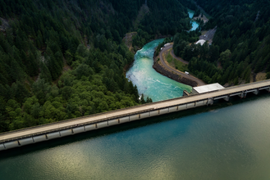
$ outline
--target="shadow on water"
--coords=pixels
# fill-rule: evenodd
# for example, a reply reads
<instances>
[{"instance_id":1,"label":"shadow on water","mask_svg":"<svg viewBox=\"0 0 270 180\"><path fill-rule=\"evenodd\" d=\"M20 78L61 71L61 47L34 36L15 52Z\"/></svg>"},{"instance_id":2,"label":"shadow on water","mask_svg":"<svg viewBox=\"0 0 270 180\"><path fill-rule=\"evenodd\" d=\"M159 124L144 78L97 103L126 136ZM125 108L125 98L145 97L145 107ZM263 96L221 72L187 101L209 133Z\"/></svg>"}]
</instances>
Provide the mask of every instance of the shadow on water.
<instances>
[{"instance_id":1,"label":"shadow on water","mask_svg":"<svg viewBox=\"0 0 270 180\"><path fill-rule=\"evenodd\" d=\"M235 105L259 99L264 99L262 98L270 97L270 93L262 91L259 95L255 95L251 93L248 94L247 97L242 99L237 96L230 98L230 101L220 100L216 100L212 106L205 106L187 110L150 118L118 125L110 127L87 132L57 139L47 141L29 145L23 147L11 149L7 151L0 152L0 160L23 155L52 148L63 145L70 144L75 142L87 140L99 137L121 132L154 124L163 122L170 121L184 117L202 113L213 111Z\"/></svg>"}]
</instances>

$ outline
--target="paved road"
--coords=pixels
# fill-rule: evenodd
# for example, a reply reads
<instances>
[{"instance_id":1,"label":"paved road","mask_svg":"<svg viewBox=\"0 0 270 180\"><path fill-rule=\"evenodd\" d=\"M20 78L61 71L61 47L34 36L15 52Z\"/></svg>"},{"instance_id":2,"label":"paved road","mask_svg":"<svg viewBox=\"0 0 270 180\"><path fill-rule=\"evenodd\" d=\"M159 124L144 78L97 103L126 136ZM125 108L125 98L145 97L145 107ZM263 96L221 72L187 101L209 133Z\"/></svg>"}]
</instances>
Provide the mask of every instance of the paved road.
<instances>
[{"instance_id":1,"label":"paved road","mask_svg":"<svg viewBox=\"0 0 270 180\"><path fill-rule=\"evenodd\" d=\"M172 67L168 64L166 63L164 59L166 55L172 48L173 44L172 44L170 45L169 45L165 47L163 47L163 48L159 55L160 60L163 66L167 69L174 72L175 73L181 76L196 82L198 83L198 86L205 85L205 83L201 80L191 75L188 75L183 72L180 71ZM182 58L177 58L173 53L173 57L182 62L186 64L188 64L188 62L181 59Z\"/></svg>"},{"instance_id":2,"label":"paved road","mask_svg":"<svg viewBox=\"0 0 270 180\"><path fill-rule=\"evenodd\" d=\"M133 107L126 109L118 110L109 112L102 114L85 117L64 121L58 123L46 125L38 127L35 127L18 131L0 134L0 143L8 140L30 136L52 131L57 131L64 128L70 128L75 127L86 124L93 123L101 121L104 121L104 119L112 119L118 117L122 117L127 116L131 114L137 114L143 111L150 111L150 110L166 108L178 105L183 104L209 99L210 98L222 96L257 88L268 86L270 86L270 80L265 80L267 81L263 81L242 85L236 86L209 93L204 94L200 94L192 96L173 99L165 101L159 102L138 106Z\"/></svg>"}]
</instances>

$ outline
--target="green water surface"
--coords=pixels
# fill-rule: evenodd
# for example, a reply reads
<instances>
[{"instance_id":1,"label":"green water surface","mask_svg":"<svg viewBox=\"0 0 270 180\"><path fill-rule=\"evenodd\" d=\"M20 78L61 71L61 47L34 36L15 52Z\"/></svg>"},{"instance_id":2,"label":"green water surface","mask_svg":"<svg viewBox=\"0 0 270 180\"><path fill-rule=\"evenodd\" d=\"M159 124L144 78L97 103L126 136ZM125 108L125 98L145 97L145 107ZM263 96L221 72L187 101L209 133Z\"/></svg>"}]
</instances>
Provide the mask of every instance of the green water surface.
<instances>
[{"instance_id":1,"label":"green water surface","mask_svg":"<svg viewBox=\"0 0 270 180\"><path fill-rule=\"evenodd\" d=\"M133 65L126 74L127 78L133 82L138 88L139 94L143 94L151 98L154 102L164 100L165 100L183 96L183 90L191 91L191 87L187 85L179 83L167 77L160 74L153 69L153 56L155 49L159 43L163 42L164 39L159 39L151 42L145 45L141 50L137 51Z\"/></svg>"}]
</instances>

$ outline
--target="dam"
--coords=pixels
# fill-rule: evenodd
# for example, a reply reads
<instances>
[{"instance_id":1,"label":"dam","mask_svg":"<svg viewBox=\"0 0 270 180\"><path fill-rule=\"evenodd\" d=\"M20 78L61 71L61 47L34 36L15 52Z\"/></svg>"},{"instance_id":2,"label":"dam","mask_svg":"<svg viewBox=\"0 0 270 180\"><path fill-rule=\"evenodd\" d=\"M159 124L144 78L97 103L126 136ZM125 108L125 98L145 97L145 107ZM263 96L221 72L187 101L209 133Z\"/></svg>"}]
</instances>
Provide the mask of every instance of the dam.
<instances>
[{"instance_id":1,"label":"dam","mask_svg":"<svg viewBox=\"0 0 270 180\"><path fill-rule=\"evenodd\" d=\"M55 123L18 130L0 134L0 151L23 146L26 145L58 138L85 132L116 125L133 121L144 119L155 116L159 116L165 114L203 106L212 105L215 100L222 99L229 101L230 97L237 96L244 98L249 93L257 94L261 91L266 91L270 92L270 80L266 80L258 82L231 87L211 92L199 94L163 101L142 105L108 112L74 119L67 120Z\"/></svg>"}]
</instances>

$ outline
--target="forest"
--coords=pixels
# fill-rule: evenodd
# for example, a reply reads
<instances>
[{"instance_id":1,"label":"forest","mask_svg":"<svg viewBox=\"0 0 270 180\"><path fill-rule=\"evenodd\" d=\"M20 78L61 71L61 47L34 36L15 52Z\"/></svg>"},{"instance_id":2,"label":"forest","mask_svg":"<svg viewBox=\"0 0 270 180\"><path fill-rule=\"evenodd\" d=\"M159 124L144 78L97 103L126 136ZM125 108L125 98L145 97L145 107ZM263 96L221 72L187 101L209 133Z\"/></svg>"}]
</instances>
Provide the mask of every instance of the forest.
<instances>
[{"instance_id":1,"label":"forest","mask_svg":"<svg viewBox=\"0 0 270 180\"><path fill-rule=\"evenodd\" d=\"M135 31L139 33L134 38L134 45L142 46L147 42L159 36L172 36L176 33L191 28L184 2L192 6L188 0L169 0L165 3L160 0L147 0L149 11L135 26L134 22L139 14L141 7L145 4L144 0L35 0L0 0L0 111L0 132L8 131L88 115L132 106L151 102L151 98L145 97L139 100L138 88L126 79L124 71L133 61L134 56L122 42L125 33Z\"/></svg>"},{"instance_id":2,"label":"forest","mask_svg":"<svg viewBox=\"0 0 270 180\"><path fill-rule=\"evenodd\" d=\"M151 13L146 14L146 15L141 22L137 30L137 36L134 37L132 42L133 46L138 46L140 50L140 48L144 45L151 40L156 39L162 37L171 37L178 33L183 33L189 30L192 26L187 12L187 8L196 9L196 7L192 1L188 0L169 0L165 2L161 0L154 1L148 0L147 4L151 11Z\"/></svg>"},{"instance_id":3,"label":"forest","mask_svg":"<svg viewBox=\"0 0 270 180\"><path fill-rule=\"evenodd\" d=\"M270 2L265 0L254 1L250 0L239 0L233 1L223 0L219 1L211 0L197 0L196 2L208 13L212 16L208 23L201 27L202 30L209 30L218 27L211 46L206 43L202 46L193 44L197 41L187 39L183 33L177 33L174 38L174 51L176 55L182 57L184 60L189 61L189 71L207 83L213 83L218 82L222 84L235 85L242 83L248 83L255 80L256 74L260 72L266 73L266 78L270 78L270 65L269 61L270 57L270 29L269 14Z\"/></svg>"},{"instance_id":4,"label":"forest","mask_svg":"<svg viewBox=\"0 0 270 180\"><path fill-rule=\"evenodd\" d=\"M138 32L132 39L133 45L139 48L149 41L161 37L173 37L175 54L189 61L189 70L207 83L215 82L237 84L243 82L249 82L253 75L259 72L266 72L268 79L270 75L269 52L270 43L269 2L265 0L254 1L246 0L227 1L201 0L195 1L212 17L208 23L193 32L189 32L191 25L187 12L187 8L194 10L198 15L199 11L192 0L169 0L165 2L161 0L35 0L0 0L0 132L4 132L37 125L118 109L151 102L151 98L145 97L140 100L137 88L125 78L125 71L133 63L134 55L125 45L122 40L127 32ZM201 30L206 30L218 26L212 45L197 46L193 44L197 40ZM172 38L166 38L166 42L171 42ZM147 14L142 13L142 9L146 9Z\"/></svg>"}]
</instances>

